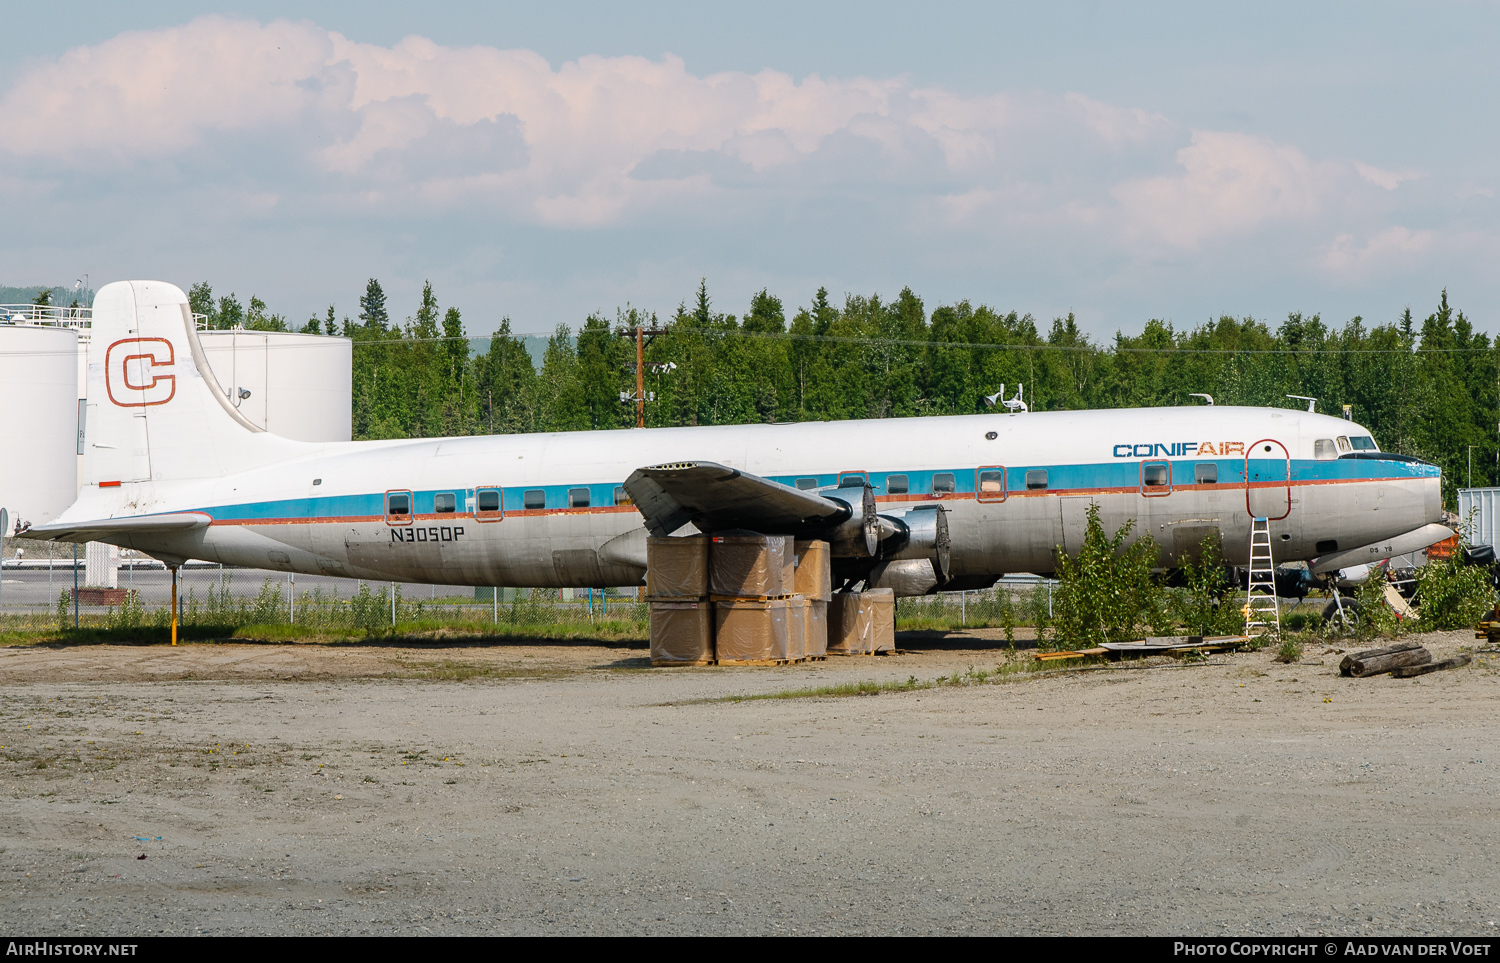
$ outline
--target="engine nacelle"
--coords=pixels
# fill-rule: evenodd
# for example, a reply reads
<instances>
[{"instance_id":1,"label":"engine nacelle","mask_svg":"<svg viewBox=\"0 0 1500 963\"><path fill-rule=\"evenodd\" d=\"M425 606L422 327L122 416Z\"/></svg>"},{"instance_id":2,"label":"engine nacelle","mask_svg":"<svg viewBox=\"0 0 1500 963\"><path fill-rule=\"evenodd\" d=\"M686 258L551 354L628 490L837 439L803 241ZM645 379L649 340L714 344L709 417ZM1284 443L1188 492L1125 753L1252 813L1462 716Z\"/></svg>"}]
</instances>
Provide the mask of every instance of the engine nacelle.
<instances>
[{"instance_id":1,"label":"engine nacelle","mask_svg":"<svg viewBox=\"0 0 1500 963\"><path fill-rule=\"evenodd\" d=\"M900 516L881 516L882 521L895 530L892 536L881 541L880 549L882 560L926 560L930 562L935 579L940 584L948 579L951 565L951 542L945 509L939 505L909 510Z\"/></svg>"},{"instance_id":2,"label":"engine nacelle","mask_svg":"<svg viewBox=\"0 0 1500 963\"><path fill-rule=\"evenodd\" d=\"M823 489L818 493L827 498L844 503L850 510L850 515L834 529L822 536L829 541L832 555L836 557L847 557L870 558L876 556L881 544L883 517L877 514L873 491L869 486Z\"/></svg>"}]
</instances>

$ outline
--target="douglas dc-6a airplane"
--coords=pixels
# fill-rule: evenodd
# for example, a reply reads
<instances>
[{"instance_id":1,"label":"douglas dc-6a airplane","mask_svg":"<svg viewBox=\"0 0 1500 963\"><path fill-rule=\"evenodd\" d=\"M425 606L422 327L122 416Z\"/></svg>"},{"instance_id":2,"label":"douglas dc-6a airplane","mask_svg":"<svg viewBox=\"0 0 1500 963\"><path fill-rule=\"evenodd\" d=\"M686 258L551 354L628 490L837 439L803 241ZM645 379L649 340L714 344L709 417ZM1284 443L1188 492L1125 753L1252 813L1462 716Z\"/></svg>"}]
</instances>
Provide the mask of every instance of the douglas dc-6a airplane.
<instances>
[{"instance_id":1,"label":"douglas dc-6a airplane","mask_svg":"<svg viewBox=\"0 0 1500 963\"><path fill-rule=\"evenodd\" d=\"M777 425L697 427L320 444L294 441L265 432L239 416L206 363L184 293L161 281L109 283L95 298L90 352L83 483L76 502L55 521L26 530L23 537L106 542L147 552L174 567L191 558L256 568L423 583L528 587L595 587L639 584L646 569L646 536L741 529L830 540L837 582L894 588L900 596L991 585L1004 572L1054 572L1057 552L1078 550L1092 502L1110 532L1135 519L1135 533L1154 536L1166 567L1217 530L1230 560L1246 559L1253 518L1268 518L1277 561L1308 560L1319 573L1418 549L1443 539L1439 468L1415 458L1381 452L1369 432L1346 420L1291 410L1222 406L980 415Z\"/></svg>"}]
</instances>

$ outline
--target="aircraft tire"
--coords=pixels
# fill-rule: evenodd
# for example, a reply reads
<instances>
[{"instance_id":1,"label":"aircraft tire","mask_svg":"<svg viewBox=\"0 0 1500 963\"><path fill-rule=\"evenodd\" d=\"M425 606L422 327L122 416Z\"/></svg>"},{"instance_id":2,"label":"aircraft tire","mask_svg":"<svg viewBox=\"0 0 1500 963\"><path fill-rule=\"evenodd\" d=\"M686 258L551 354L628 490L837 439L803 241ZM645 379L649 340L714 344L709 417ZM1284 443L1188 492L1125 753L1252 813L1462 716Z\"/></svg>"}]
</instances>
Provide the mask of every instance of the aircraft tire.
<instances>
[{"instance_id":1,"label":"aircraft tire","mask_svg":"<svg viewBox=\"0 0 1500 963\"><path fill-rule=\"evenodd\" d=\"M1343 604L1346 614L1350 621L1356 625L1362 622L1363 618L1361 607L1357 600L1345 598ZM1338 615L1338 603L1330 599L1322 613L1322 623L1327 624L1335 620Z\"/></svg>"}]
</instances>

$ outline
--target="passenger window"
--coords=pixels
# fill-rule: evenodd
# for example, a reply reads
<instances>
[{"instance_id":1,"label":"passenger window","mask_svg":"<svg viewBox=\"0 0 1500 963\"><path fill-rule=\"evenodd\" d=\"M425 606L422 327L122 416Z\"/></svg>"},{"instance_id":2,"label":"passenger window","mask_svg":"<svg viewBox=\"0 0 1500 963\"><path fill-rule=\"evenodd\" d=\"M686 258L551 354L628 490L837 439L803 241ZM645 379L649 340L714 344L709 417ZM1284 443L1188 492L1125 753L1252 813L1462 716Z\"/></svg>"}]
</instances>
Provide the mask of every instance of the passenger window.
<instances>
[{"instance_id":1,"label":"passenger window","mask_svg":"<svg viewBox=\"0 0 1500 963\"><path fill-rule=\"evenodd\" d=\"M479 489L477 493L477 510L482 513L489 512L501 512L501 492L497 489Z\"/></svg>"},{"instance_id":2,"label":"passenger window","mask_svg":"<svg viewBox=\"0 0 1500 963\"><path fill-rule=\"evenodd\" d=\"M456 497L454 493L437 493L435 496L435 513L453 513L456 509Z\"/></svg>"},{"instance_id":3,"label":"passenger window","mask_svg":"<svg viewBox=\"0 0 1500 963\"><path fill-rule=\"evenodd\" d=\"M1339 454L1336 444L1332 439L1316 439L1314 454L1316 459L1323 460L1327 460L1336 459Z\"/></svg>"},{"instance_id":4,"label":"passenger window","mask_svg":"<svg viewBox=\"0 0 1500 963\"><path fill-rule=\"evenodd\" d=\"M955 476L951 473L938 473L933 476L933 480L932 489L934 494L950 494L956 492Z\"/></svg>"},{"instance_id":5,"label":"passenger window","mask_svg":"<svg viewBox=\"0 0 1500 963\"><path fill-rule=\"evenodd\" d=\"M866 474L862 472L852 472L839 475L838 487L843 488L858 488L868 486L868 480Z\"/></svg>"},{"instance_id":6,"label":"passenger window","mask_svg":"<svg viewBox=\"0 0 1500 963\"><path fill-rule=\"evenodd\" d=\"M625 505L632 505L633 501L628 494L623 486L617 486L614 490L614 503L616 506Z\"/></svg>"},{"instance_id":7,"label":"passenger window","mask_svg":"<svg viewBox=\"0 0 1500 963\"><path fill-rule=\"evenodd\" d=\"M1026 488L1029 490L1046 490L1048 487L1048 472L1045 470L1028 470L1025 475Z\"/></svg>"},{"instance_id":8,"label":"passenger window","mask_svg":"<svg viewBox=\"0 0 1500 963\"><path fill-rule=\"evenodd\" d=\"M1160 489L1170 488L1170 466L1166 463L1147 463L1142 466L1141 474L1142 484L1145 488Z\"/></svg>"},{"instance_id":9,"label":"passenger window","mask_svg":"<svg viewBox=\"0 0 1500 963\"><path fill-rule=\"evenodd\" d=\"M1195 465L1195 484L1202 485L1212 485L1217 484L1217 465L1213 463L1200 463Z\"/></svg>"},{"instance_id":10,"label":"passenger window","mask_svg":"<svg viewBox=\"0 0 1500 963\"><path fill-rule=\"evenodd\" d=\"M1350 436L1349 441L1354 450L1359 451L1377 451L1378 449L1371 436Z\"/></svg>"},{"instance_id":11,"label":"passenger window","mask_svg":"<svg viewBox=\"0 0 1500 963\"><path fill-rule=\"evenodd\" d=\"M1346 453L1352 450L1350 442L1348 438L1344 436L1339 436L1336 440L1338 450L1342 453Z\"/></svg>"},{"instance_id":12,"label":"passenger window","mask_svg":"<svg viewBox=\"0 0 1500 963\"><path fill-rule=\"evenodd\" d=\"M401 492L399 493L388 493L387 498L387 514L394 516L407 516L411 514L411 496L409 492Z\"/></svg>"},{"instance_id":13,"label":"passenger window","mask_svg":"<svg viewBox=\"0 0 1500 963\"><path fill-rule=\"evenodd\" d=\"M886 482L886 490L888 494L895 495L907 494L909 490L908 476L904 474L887 475Z\"/></svg>"},{"instance_id":14,"label":"passenger window","mask_svg":"<svg viewBox=\"0 0 1500 963\"><path fill-rule=\"evenodd\" d=\"M979 493L993 494L1003 492L1004 473L998 470L987 470L979 472Z\"/></svg>"},{"instance_id":15,"label":"passenger window","mask_svg":"<svg viewBox=\"0 0 1500 963\"><path fill-rule=\"evenodd\" d=\"M575 488L569 490L569 508L586 508L590 506L590 490L586 488Z\"/></svg>"},{"instance_id":16,"label":"passenger window","mask_svg":"<svg viewBox=\"0 0 1500 963\"><path fill-rule=\"evenodd\" d=\"M528 510L538 510L546 508L545 493L543 490L528 490L524 492L523 501L524 508Z\"/></svg>"},{"instance_id":17,"label":"passenger window","mask_svg":"<svg viewBox=\"0 0 1500 963\"><path fill-rule=\"evenodd\" d=\"M795 483L795 487L801 490L812 490L818 488L818 482L816 478L798 478Z\"/></svg>"}]
</instances>

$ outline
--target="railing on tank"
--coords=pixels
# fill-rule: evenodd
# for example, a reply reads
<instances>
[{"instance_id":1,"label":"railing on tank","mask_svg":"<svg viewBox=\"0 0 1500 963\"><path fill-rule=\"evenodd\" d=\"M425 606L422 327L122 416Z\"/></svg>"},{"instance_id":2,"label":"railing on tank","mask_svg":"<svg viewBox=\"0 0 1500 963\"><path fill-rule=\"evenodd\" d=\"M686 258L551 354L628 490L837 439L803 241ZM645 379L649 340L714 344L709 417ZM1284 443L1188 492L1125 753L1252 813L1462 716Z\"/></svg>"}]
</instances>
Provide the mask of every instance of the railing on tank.
<instances>
[{"instance_id":1,"label":"railing on tank","mask_svg":"<svg viewBox=\"0 0 1500 963\"><path fill-rule=\"evenodd\" d=\"M86 329L91 326L92 307L25 304L0 304L0 324L33 325ZM198 331L208 330L208 316L194 313L193 318Z\"/></svg>"}]
</instances>

